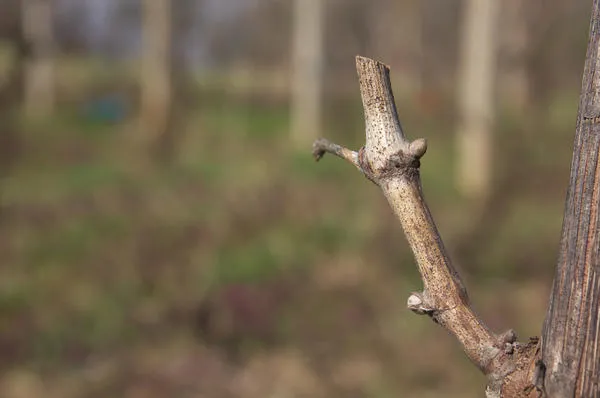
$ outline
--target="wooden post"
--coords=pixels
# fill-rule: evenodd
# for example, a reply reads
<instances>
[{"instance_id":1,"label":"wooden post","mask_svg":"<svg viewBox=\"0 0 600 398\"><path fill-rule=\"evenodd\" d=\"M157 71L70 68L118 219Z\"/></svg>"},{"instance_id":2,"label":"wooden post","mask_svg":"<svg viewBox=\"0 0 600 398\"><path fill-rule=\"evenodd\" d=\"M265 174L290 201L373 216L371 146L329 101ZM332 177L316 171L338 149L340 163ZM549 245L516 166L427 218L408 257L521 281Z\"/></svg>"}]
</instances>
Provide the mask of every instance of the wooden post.
<instances>
[{"instance_id":1,"label":"wooden post","mask_svg":"<svg viewBox=\"0 0 600 398\"><path fill-rule=\"evenodd\" d=\"M465 197L473 199L486 199L490 191L492 175L492 134L494 122L494 86L496 67L496 23L499 6L497 0L463 0L464 6L458 85L459 121L457 133L457 164L456 181L458 189Z\"/></svg>"},{"instance_id":2,"label":"wooden post","mask_svg":"<svg viewBox=\"0 0 600 398\"><path fill-rule=\"evenodd\" d=\"M147 146L148 150L153 154L164 135L168 133L171 114L172 93L171 58L172 54L171 47L171 6L171 0L143 0L143 26L142 49L141 82L141 110L140 121L142 140Z\"/></svg>"},{"instance_id":3,"label":"wooden post","mask_svg":"<svg viewBox=\"0 0 600 398\"><path fill-rule=\"evenodd\" d=\"M302 147L308 145L321 134L322 115L323 49L323 31L324 7L323 0L294 0L293 23L293 61L292 84L291 129L292 140L297 147Z\"/></svg>"},{"instance_id":4,"label":"wooden post","mask_svg":"<svg viewBox=\"0 0 600 398\"><path fill-rule=\"evenodd\" d=\"M27 56L24 61L24 112L27 118L37 119L49 116L52 112L54 107L54 63L55 47L53 35L52 0L21 0L24 36L29 49Z\"/></svg>"}]
</instances>

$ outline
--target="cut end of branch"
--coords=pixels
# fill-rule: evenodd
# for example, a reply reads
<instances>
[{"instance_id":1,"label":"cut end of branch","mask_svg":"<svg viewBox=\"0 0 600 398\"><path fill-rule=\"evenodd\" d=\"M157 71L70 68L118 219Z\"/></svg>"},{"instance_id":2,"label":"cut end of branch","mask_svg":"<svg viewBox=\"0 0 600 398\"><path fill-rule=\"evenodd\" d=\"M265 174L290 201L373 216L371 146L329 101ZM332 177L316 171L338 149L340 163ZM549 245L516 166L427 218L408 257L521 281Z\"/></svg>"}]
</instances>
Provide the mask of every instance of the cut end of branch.
<instances>
[{"instance_id":1,"label":"cut end of branch","mask_svg":"<svg viewBox=\"0 0 600 398\"><path fill-rule=\"evenodd\" d=\"M382 69L389 73L390 67L387 65L379 61L374 60L363 56L357 55L355 58L356 62L356 66L358 70L367 68L369 64L370 65Z\"/></svg>"},{"instance_id":2,"label":"cut end of branch","mask_svg":"<svg viewBox=\"0 0 600 398\"><path fill-rule=\"evenodd\" d=\"M326 148L329 141L326 140L326 139L320 138L316 140L315 140L312 147L312 154L315 160L315 161L319 161L325 154L327 152L325 148Z\"/></svg>"},{"instance_id":3,"label":"cut end of branch","mask_svg":"<svg viewBox=\"0 0 600 398\"><path fill-rule=\"evenodd\" d=\"M334 143L324 138L320 138L313 142L312 154L316 161L318 161L327 153L335 155L347 161L355 166L360 169L358 157L358 153L349 149Z\"/></svg>"},{"instance_id":4,"label":"cut end of branch","mask_svg":"<svg viewBox=\"0 0 600 398\"><path fill-rule=\"evenodd\" d=\"M376 173L385 168L391 156L401 151L406 152L409 144L406 140L400 124L391 85L389 67L380 62L368 58L357 56L356 64L365 118L366 134L365 152L371 167Z\"/></svg>"}]
</instances>

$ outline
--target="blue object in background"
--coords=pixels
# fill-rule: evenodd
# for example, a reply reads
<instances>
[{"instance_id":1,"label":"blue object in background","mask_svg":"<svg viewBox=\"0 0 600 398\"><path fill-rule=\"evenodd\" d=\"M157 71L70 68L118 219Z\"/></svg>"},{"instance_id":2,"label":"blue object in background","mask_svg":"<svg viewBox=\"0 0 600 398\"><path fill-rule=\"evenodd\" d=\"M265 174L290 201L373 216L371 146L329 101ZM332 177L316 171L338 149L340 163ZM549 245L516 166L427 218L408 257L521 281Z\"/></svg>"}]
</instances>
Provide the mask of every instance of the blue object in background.
<instances>
[{"instance_id":1,"label":"blue object in background","mask_svg":"<svg viewBox=\"0 0 600 398\"><path fill-rule=\"evenodd\" d=\"M101 123L118 123L123 121L128 116L130 109L129 103L123 94L108 94L88 101L85 105L84 114L86 119L92 122Z\"/></svg>"}]
</instances>

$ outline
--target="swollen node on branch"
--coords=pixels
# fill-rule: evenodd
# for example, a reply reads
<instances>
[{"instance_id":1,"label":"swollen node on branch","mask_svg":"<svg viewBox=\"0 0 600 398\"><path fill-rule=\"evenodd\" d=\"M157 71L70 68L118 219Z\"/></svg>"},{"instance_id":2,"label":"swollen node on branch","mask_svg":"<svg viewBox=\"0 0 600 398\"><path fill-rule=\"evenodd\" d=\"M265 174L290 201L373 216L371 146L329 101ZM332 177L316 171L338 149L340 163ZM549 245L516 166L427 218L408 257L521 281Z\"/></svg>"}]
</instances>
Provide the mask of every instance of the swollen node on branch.
<instances>
[{"instance_id":1,"label":"swollen node on branch","mask_svg":"<svg viewBox=\"0 0 600 398\"><path fill-rule=\"evenodd\" d=\"M420 315L431 314L433 311L433 309L429 308L424 302L422 294L417 292L413 292L409 297L407 301L407 308L415 313Z\"/></svg>"}]
</instances>

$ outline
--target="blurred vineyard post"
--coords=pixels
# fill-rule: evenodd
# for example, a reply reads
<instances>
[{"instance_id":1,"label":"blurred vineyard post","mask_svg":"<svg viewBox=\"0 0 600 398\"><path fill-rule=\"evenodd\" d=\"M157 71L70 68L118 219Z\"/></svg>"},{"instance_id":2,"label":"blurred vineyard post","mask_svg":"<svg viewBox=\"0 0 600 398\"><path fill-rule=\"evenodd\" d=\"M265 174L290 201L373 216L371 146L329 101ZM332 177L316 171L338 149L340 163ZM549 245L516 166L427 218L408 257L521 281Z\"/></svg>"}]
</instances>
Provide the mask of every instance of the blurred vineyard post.
<instances>
[{"instance_id":1,"label":"blurred vineyard post","mask_svg":"<svg viewBox=\"0 0 600 398\"><path fill-rule=\"evenodd\" d=\"M492 136L494 121L494 86L496 71L497 34L496 30L499 5L495 0L464 0L460 55L458 67L458 128L456 135L458 153L456 180L458 188L465 197L476 199L484 199L489 195L492 175Z\"/></svg>"},{"instance_id":2,"label":"blurred vineyard post","mask_svg":"<svg viewBox=\"0 0 600 398\"><path fill-rule=\"evenodd\" d=\"M142 26L143 33L142 37L141 94L140 124L142 141L152 157L159 152L162 139L167 135L172 114L172 54L172 5L170 0L144 0L142 4L143 9Z\"/></svg>"},{"instance_id":3,"label":"blurred vineyard post","mask_svg":"<svg viewBox=\"0 0 600 398\"><path fill-rule=\"evenodd\" d=\"M397 5L395 7L396 12L391 13L393 18L397 18L399 14L404 13L408 14L404 21L407 25L407 29L410 33L410 38L406 44L410 50L409 51L410 56L414 61L411 75L412 91L416 93L423 93L424 87L424 66L423 59L424 59L423 34L424 6L420 0L411 0L406 2L404 11Z\"/></svg>"},{"instance_id":4,"label":"blurred vineyard post","mask_svg":"<svg viewBox=\"0 0 600 398\"><path fill-rule=\"evenodd\" d=\"M324 36L324 7L323 0L294 0L292 45L293 53L291 129L292 140L299 147L305 147L321 133L322 113L322 90L324 58L323 50Z\"/></svg>"},{"instance_id":5,"label":"blurred vineyard post","mask_svg":"<svg viewBox=\"0 0 600 398\"><path fill-rule=\"evenodd\" d=\"M501 36L504 42L502 48L504 51L502 57L499 61L504 63L504 68L499 71L501 85L505 88L506 92L502 93L509 99L509 106L511 110L521 117L524 114L530 103L531 98L530 85L527 73L527 60L526 56L530 43L530 29L528 26L528 8L532 8L527 2L527 0L510 0L502 3L501 20L506 29Z\"/></svg>"},{"instance_id":6,"label":"blurred vineyard post","mask_svg":"<svg viewBox=\"0 0 600 398\"><path fill-rule=\"evenodd\" d=\"M29 55L26 59L25 64L24 111L26 116L33 119L38 119L50 115L54 107L55 86L54 79L54 69L55 47L53 30L52 5L52 0L21 0L24 37L28 46Z\"/></svg>"}]
</instances>

